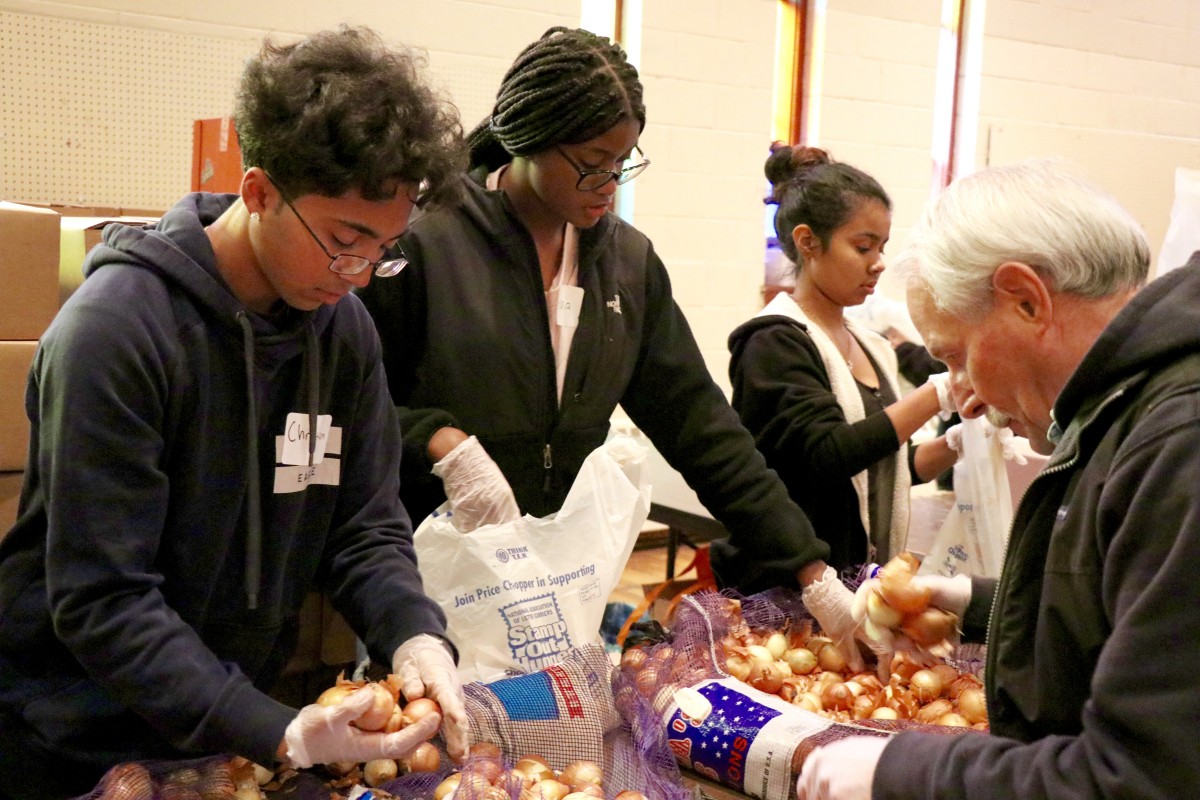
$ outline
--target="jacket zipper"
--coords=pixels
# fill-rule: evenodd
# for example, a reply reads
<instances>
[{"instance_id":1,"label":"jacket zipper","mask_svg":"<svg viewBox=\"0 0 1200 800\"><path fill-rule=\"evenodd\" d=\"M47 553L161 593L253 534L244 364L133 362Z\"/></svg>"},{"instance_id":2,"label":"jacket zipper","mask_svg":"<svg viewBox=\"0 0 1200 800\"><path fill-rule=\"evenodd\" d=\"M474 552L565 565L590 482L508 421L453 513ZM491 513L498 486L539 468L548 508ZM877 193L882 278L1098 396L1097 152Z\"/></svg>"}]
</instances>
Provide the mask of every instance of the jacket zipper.
<instances>
[{"instance_id":1,"label":"jacket zipper","mask_svg":"<svg viewBox=\"0 0 1200 800\"><path fill-rule=\"evenodd\" d=\"M1065 461L1047 468L1034 477L1023 493L1010 526L1009 541L1005 557L1007 561L1007 551L1013 547L1013 535L1016 530L1017 515L1034 483L1046 477L1074 467L1079 462L1079 452L1078 443L1091 422L1112 403L1126 393L1124 385L1106 397L1080 426L1076 441L1076 452ZM992 631L998 611L997 602L1002 589L1007 583L1007 574L1002 568L1002 578L996 582L984 640L988 647L985 663L985 699L994 697L994 669L997 649L992 646ZM989 719L994 711L988 699Z\"/></svg>"},{"instance_id":2,"label":"jacket zipper","mask_svg":"<svg viewBox=\"0 0 1200 800\"><path fill-rule=\"evenodd\" d=\"M550 490L551 472L553 465L551 444L547 443L544 446L543 455L545 475L544 482L543 491L548 494Z\"/></svg>"}]
</instances>

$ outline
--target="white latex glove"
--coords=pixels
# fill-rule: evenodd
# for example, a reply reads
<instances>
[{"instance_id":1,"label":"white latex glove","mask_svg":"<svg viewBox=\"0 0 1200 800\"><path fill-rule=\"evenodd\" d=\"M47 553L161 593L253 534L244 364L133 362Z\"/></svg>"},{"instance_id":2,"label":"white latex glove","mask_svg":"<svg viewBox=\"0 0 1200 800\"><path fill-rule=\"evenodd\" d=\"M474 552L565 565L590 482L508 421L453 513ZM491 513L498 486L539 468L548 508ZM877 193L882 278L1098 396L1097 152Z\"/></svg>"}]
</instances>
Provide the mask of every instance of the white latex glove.
<instances>
[{"instance_id":1,"label":"white latex glove","mask_svg":"<svg viewBox=\"0 0 1200 800\"><path fill-rule=\"evenodd\" d=\"M357 690L336 706L307 705L287 727L284 734L287 759L294 768L302 769L318 764L341 762L362 762L383 758L400 759L408 756L417 746L435 735L441 719L438 714L432 714L392 734L364 731L350 724L371 707L375 696L371 691Z\"/></svg>"},{"instance_id":2,"label":"white latex glove","mask_svg":"<svg viewBox=\"0 0 1200 800\"><path fill-rule=\"evenodd\" d=\"M988 435L995 436L1001 447L1002 455L1006 461L1015 461L1018 465L1023 465L1027 464L1027 460L1019 450L1015 440L1015 436L1009 427L1005 427L997 429L993 427L989 424L986 430Z\"/></svg>"},{"instance_id":3,"label":"white latex glove","mask_svg":"<svg viewBox=\"0 0 1200 800\"><path fill-rule=\"evenodd\" d=\"M401 690L407 702L424 696L435 700L441 708L443 721L442 730L449 755L458 763L466 757L468 732L468 722L464 704L462 685L451 652L441 640L428 634L420 634L403 643L396 651L392 659L393 673L401 679Z\"/></svg>"},{"instance_id":4,"label":"white latex glove","mask_svg":"<svg viewBox=\"0 0 1200 800\"><path fill-rule=\"evenodd\" d=\"M871 800L871 790L876 767L889 738L870 736L854 736L815 749L806 758L797 782L797 800Z\"/></svg>"},{"instance_id":5,"label":"white latex glove","mask_svg":"<svg viewBox=\"0 0 1200 800\"><path fill-rule=\"evenodd\" d=\"M952 577L947 577L939 575L917 575L912 578L913 583L918 586L928 586L931 590L930 604L951 612L962 618L971 599L971 577L963 573Z\"/></svg>"},{"instance_id":6,"label":"white latex glove","mask_svg":"<svg viewBox=\"0 0 1200 800\"><path fill-rule=\"evenodd\" d=\"M915 644L905 634L875 624L866 615L866 599L870 593L877 590L879 578L873 578L863 581L855 593L850 611L855 621L862 626L862 639L878 657L880 679L886 683L893 655L898 652L904 652L918 663L930 665L938 660L933 653ZM917 575L912 578L914 586L926 586L931 590L930 604L955 614L961 620L969 603L971 595L971 583L969 575L962 574L952 577L933 575Z\"/></svg>"},{"instance_id":7,"label":"white latex glove","mask_svg":"<svg viewBox=\"0 0 1200 800\"><path fill-rule=\"evenodd\" d=\"M827 567L820 579L803 588L802 599L805 606L819 624L823 633L831 639L843 654L852 672L863 671L863 660L854 640L859 628L851 612L854 596L841 581L832 567Z\"/></svg>"},{"instance_id":8,"label":"white latex glove","mask_svg":"<svg viewBox=\"0 0 1200 800\"><path fill-rule=\"evenodd\" d=\"M508 522L520 518L520 512L510 487L502 472L484 449L475 436L470 436L455 447L433 466L432 472L441 479L453 513L452 522L459 531L467 533L484 525Z\"/></svg>"},{"instance_id":9,"label":"white latex glove","mask_svg":"<svg viewBox=\"0 0 1200 800\"><path fill-rule=\"evenodd\" d=\"M958 423L947 428L944 434L946 445L961 456L962 454L962 423Z\"/></svg>"},{"instance_id":10,"label":"white latex glove","mask_svg":"<svg viewBox=\"0 0 1200 800\"><path fill-rule=\"evenodd\" d=\"M949 372L931 374L926 383L933 385L940 406L939 415L941 419L946 420L950 419L951 415L958 411L950 387L951 378Z\"/></svg>"}]
</instances>

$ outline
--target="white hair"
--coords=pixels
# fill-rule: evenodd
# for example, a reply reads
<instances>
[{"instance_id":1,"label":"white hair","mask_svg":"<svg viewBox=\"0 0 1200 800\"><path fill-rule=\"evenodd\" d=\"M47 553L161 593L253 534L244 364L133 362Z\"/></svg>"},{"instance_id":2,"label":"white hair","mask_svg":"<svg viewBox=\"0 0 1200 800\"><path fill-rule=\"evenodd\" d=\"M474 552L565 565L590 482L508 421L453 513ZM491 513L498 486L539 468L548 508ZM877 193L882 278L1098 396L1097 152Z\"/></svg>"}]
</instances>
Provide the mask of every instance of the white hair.
<instances>
[{"instance_id":1,"label":"white hair","mask_svg":"<svg viewBox=\"0 0 1200 800\"><path fill-rule=\"evenodd\" d=\"M1063 161L1029 160L1009 166L989 168L954 181L926 209L893 267L903 270L909 281L923 286L941 310L965 319L980 318L992 305L991 277L997 267L1012 260L1030 265L1056 291L1091 298L1101 298L1142 286L1149 276L1150 250L1140 225L1111 195L1076 174Z\"/></svg>"}]
</instances>

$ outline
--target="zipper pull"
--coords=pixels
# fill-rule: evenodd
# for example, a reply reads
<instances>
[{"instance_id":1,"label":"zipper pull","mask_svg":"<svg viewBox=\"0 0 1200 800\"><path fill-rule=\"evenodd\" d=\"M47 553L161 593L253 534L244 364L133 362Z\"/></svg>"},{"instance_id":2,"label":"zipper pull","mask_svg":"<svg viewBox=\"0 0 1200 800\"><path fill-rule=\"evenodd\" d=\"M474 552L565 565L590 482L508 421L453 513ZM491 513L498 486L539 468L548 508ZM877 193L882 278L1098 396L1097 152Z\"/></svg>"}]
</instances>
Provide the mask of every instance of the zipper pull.
<instances>
[{"instance_id":1,"label":"zipper pull","mask_svg":"<svg viewBox=\"0 0 1200 800\"><path fill-rule=\"evenodd\" d=\"M543 489L544 493L548 493L550 489L551 470L553 465L552 456L551 445L546 443L543 450L544 468L546 470Z\"/></svg>"}]
</instances>

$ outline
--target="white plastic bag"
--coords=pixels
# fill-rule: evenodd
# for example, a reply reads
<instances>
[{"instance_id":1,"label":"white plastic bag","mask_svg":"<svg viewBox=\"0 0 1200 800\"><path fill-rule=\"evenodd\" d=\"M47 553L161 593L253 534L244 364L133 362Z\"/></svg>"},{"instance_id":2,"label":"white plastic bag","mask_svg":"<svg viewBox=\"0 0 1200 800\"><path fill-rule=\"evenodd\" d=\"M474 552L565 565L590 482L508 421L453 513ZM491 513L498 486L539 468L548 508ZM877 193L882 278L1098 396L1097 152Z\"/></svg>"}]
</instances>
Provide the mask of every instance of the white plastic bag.
<instances>
[{"instance_id":1,"label":"white plastic bag","mask_svg":"<svg viewBox=\"0 0 1200 800\"><path fill-rule=\"evenodd\" d=\"M999 576L1013 512L1006 462L1000 438L990 433L990 426L982 417L962 421L962 456L954 468L954 486L955 500L917 574L936 574L948 576L963 574L992 577Z\"/></svg>"},{"instance_id":2,"label":"white plastic bag","mask_svg":"<svg viewBox=\"0 0 1200 800\"><path fill-rule=\"evenodd\" d=\"M459 650L459 673L464 681L489 681L516 672L534 672L555 664L572 649L588 642L597 642L605 605L621 574L649 512L650 489L645 447L626 436L616 435L587 457L559 513L540 519L529 516L507 523L484 526L467 535L457 531L446 514L435 512L420 524L413 538L427 594L445 610L448 622L447 635Z\"/></svg>"},{"instance_id":3,"label":"white plastic bag","mask_svg":"<svg viewBox=\"0 0 1200 800\"><path fill-rule=\"evenodd\" d=\"M1170 217L1170 222L1159 255L1156 277L1186 264L1193 252L1200 249L1200 170L1177 167L1175 177L1175 197Z\"/></svg>"}]
</instances>

